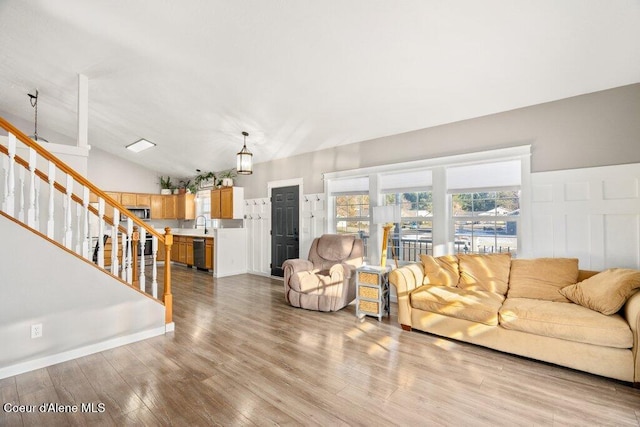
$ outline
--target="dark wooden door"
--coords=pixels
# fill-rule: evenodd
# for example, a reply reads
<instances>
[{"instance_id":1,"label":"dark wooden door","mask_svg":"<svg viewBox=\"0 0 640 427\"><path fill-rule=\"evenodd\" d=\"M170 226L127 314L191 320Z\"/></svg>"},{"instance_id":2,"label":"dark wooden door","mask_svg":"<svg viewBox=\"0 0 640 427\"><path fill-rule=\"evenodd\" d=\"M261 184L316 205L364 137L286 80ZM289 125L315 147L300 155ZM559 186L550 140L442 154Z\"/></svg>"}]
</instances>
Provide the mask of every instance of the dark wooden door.
<instances>
[{"instance_id":1,"label":"dark wooden door","mask_svg":"<svg viewBox=\"0 0 640 427\"><path fill-rule=\"evenodd\" d=\"M271 196L272 205L271 256L271 275L282 277L284 275L282 265L286 259L299 258L299 186L290 186L288 187L273 188Z\"/></svg>"}]
</instances>

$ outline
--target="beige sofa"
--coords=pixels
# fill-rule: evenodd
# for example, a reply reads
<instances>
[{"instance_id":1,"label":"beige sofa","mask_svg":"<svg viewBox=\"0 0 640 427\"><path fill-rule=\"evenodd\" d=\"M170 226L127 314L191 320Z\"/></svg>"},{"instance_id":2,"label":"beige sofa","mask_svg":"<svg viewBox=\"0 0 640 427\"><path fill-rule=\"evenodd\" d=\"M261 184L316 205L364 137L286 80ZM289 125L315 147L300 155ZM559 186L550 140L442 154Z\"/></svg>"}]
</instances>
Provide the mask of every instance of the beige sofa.
<instances>
[{"instance_id":1,"label":"beige sofa","mask_svg":"<svg viewBox=\"0 0 640 427\"><path fill-rule=\"evenodd\" d=\"M600 272L578 270L578 260L567 258L511 259L509 254L491 255L466 255L435 257L422 255L421 262L397 268L390 273L390 283L396 287L398 302L398 320L404 330L415 329L503 351L640 385L640 358L638 354L640 325L640 270L612 269Z\"/></svg>"}]
</instances>

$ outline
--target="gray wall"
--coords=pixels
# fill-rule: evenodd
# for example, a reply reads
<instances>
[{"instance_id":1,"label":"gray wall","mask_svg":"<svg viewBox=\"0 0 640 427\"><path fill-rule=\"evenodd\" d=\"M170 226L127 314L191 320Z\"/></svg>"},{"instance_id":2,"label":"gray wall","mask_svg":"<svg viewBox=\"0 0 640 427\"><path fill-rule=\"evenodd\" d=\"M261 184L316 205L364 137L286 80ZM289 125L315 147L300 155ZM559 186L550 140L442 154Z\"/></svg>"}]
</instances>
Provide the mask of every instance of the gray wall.
<instances>
[{"instance_id":1,"label":"gray wall","mask_svg":"<svg viewBox=\"0 0 640 427\"><path fill-rule=\"evenodd\" d=\"M245 186L245 198L267 197L267 182L303 177L305 193L323 192L322 173L472 152L528 144L532 145L532 172L559 170L640 162L640 83L622 87L449 124L351 144L254 165L254 175L238 178L236 185Z\"/></svg>"},{"instance_id":2,"label":"gray wall","mask_svg":"<svg viewBox=\"0 0 640 427\"><path fill-rule=\"evenodd\" d=\"M133 335L156 330L164 327L164 306L146 296L110 277L88 263L60 249L56 246L0 215L0 233L3 243L0 247L0 341L0 377L18 363L54 358L59 354L110 341L129 338ZM36 323L43 323L43 337L30 339L30 326Z\"/></svg>"}]
</instances>

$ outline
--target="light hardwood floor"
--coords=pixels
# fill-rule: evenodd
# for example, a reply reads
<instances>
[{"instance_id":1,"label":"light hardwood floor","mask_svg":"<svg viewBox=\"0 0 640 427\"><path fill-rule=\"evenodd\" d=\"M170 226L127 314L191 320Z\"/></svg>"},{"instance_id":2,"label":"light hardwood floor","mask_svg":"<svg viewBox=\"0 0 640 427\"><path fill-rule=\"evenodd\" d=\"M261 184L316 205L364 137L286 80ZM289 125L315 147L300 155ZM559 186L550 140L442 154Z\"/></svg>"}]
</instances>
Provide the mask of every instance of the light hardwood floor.
<instances>
[{"instance_id":1,"label":"light hardwood floor","mask_svg":"<svg viewBox=\"0 0 640 427\"><path fill-rule=\"evenodd\" d=\"M17 376L0 380L1 402L30 405L48 402L70 405L91 402L105 404L104 413L63 413L7 414L0 407L0 425L153 425L368 425L420 426L425 425L640 425L640 391L627 384L417 332L403 332L397 322L395 305L390 318L357 320L353 304L337 313L319 313L290 307L284 302L282 281L248 274L214 280L211 275L182 267L173 268L176 332Z\"/></svg>"}]
</instances>

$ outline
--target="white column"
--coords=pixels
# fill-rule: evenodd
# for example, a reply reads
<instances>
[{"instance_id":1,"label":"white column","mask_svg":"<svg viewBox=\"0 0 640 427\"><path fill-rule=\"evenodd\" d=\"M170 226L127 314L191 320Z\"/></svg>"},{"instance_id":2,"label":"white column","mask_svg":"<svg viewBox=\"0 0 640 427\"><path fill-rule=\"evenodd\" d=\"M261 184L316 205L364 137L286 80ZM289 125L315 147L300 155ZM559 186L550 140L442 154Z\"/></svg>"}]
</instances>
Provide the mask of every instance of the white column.
<instances>
[{"instance_id":1,"label":"white column","mask_svg":"<svg viewBox=\"0 0 640 427\"><path fill-rule=\"evenodd\" d=\"M39 231L41 231L40 226L40 207L39 202L40 190L40 186L41 180L36 178L34 188L35 186L34 205L34 228Z\"/></svg>"},{"instance_id":2,"label":"white column","mask_svg":"<svg viewBox=\"0 0 640 427\"><path fill-rule=\"evenodd\" d=\"M30 188L29 199L29 206L27 212L27 224L29 227L37 229L36 224L36 201L37 199L36 176L35 172L37 167L37 162L36 151L31 147L29 147L29 161L30 181L29 190Z\"/></svg>"},{"instance_id":3,"label":"white column","mask_svg":"<svg viewBox=\"0 0 640 427\"><path fill-rule=\"evenodd\" d=\"M89 223L89 202L90 192L88 187L84 186L83 189L83 215L84 217L82 223L83 223L82 240L82 245L81 254L85 259L89 259L90 246Z\"/></svg>"},{"instance_id":4,"label":"white column","mask_svg":"<svg viewBox=\"0 0 640 427\"><path fill-rule=\"evenodd\" d=\"M126 265L125 263L126 271L126 281L131 284L133 281L133 253L132 249L133 243L133 221L130 217L127 220L127 243L123 242L123 257L126 250Z\"/></svg>"},{"instance_id":5,"label":"white column","mask_svg":"<svg viewBox=\"0 0 640 427\"><path fill-rule=\"evenodd\" d=\"M98 263L98 266L104 269L104 242L105 226L104 215L105 207L105 203L104 199L100 197L98 203L98 230L99 228L98 237L98 255L97 259Z\"/></svg>"},{"instance_id":6,"label":"white column","mask_svg":"<svg viewBox=\"0 0 640 427\"><path fill-rule=\"evenodd\" d=\"M5 198L3 204L3 209L9 216L14 216L15 208L15 163L16 143L16 139L13 134L9 133L8 138L8 169L6 173L6 185Z\"/></svg>"},{"instance_id":7,"label":"white column","mask_svg":"<svg viewBox=\"0 0 640 427\"><path fill-rule=\"evenodd\" d=\"M145 254L146 233L146 229L141 227L139 230L139 244L140 252L139 277L139 286L141 291L146 292L145 275L145 257L144 252Z\"/></svg>"},{"instance_id":8,"label":"white column","mask_svg":"<svg viewBox=\"0 0 640 427\"><path fill-rule=\"evenodd\" d=\"M72 223L72 202L73 182L73 178L70 174L66 174L66 178L64 212L64 236L63 243L66 248L72 249L73 244L72 240L73 236Z\"/></svg>"},{"instance_id":9,"label":"white column","mask_svg":"<svg viewBox=\"0 0 640 427\"><path fill-rule=\"evenodd\" d=\"M158 238L154 235L152 238L152 295L154 298L158 298L157 285L157 262L158 242ZM167 263L167 260L164 261Z\"/></svg>"},{"instance_id":10,"label":"white column","mask_svg":"<svg viewBox=\"0 0 640 427\"><path fill-rule=\"evenodd\" d=\"M119 273L118 246L118 242L119 222L120 214L118 209L114 207L113 212L113 225L111 233L112 250L111 259L111 273L117 277Z\"/></svg>"},{"instance_id":11,"label":"white column","mask_svg":"<svg viewBox=\"0 0 640 427\"><path fill-rule=\"evenodd\" d=\"M19 195L18 208L19 206L18 213L18 221L25 223L25 201L24 192L25 170L23 167L20 167L19 172Z\"/></svg>"},{"instance_id":12,"label":"white column","mask_svg":"<svg viewBox=\"0 0 640 427\"><path fill-rule=\"evenodd\" d=\"M53 162L49 161L48 164L48 174L49 188L48 211L47 232L47 236L52 239L54 238L54 209L55 183L56 167Z\"/></svg>"},{"instance_id":13,"label":"white column","mask_svg":"<svg viewBox=\"0 0 640 427\"><path fill-rule=\"evenodd\" d=\"M440 256L455 253L454 245L455 235L454 225L451 216L451 195L447 193L446 170L444 167L435 167L432 172L432 197L433 209L432 238L433 256Z\"/></svg>"},{"instance_id":14,"label":"white column","mask_svg":"<svg viewBox=\"0 0 640 427\"><path fill-rule=\"evenodd\" d=\"M78 113L77 118L78 124L77 147L88 147L88 79L86 75L78 74Z\"/></svg>"}]
</instances>

